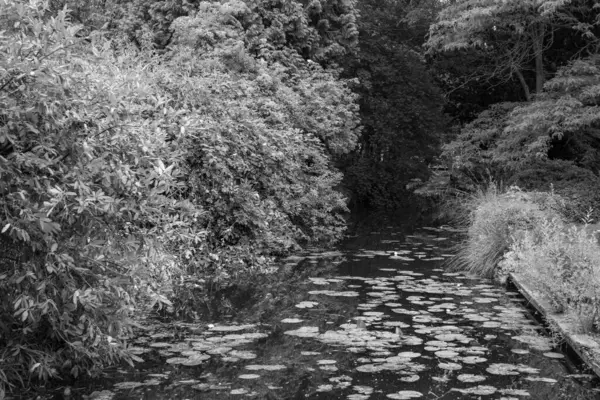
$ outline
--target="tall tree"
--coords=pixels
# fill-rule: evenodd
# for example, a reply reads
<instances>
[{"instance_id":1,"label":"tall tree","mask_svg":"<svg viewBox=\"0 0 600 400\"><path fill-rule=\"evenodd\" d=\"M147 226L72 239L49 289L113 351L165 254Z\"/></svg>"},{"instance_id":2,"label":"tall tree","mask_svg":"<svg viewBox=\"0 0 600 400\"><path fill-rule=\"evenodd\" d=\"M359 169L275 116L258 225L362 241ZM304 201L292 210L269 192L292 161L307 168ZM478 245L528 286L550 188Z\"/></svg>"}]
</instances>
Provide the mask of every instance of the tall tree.
<instances>
[{"instance_id":1,"label":"tall tree","mask_svg":"<svg viewBox=\"0 0 600 400\"><path fill-rule=\"evenodd\" d=\"M595 2L586 0L458 0L448 4L441 12L436 23L431 26L429 38L426 45L431 52L442 52L476 47L494 55L495 65L488 75L508 79L516 77L520 83L526 98L530 100L532 91L525 75L532 72L536 80L533 89L535 93L541 92L546 79L545 54L552 46L556 34L562 29L570 29L582 39L582 46L578 49L580 53L592 53L598 49L599 41L599 31L598 6Z\"/></svg>"},{"instance_id":2,"label":"tall tree","mask_svg":"<svg viewBox=\"0 0 600 400\"><path fill-rule=\"evenodd\" d=\"M399 205L407 195L405 188L407 182L416 177L426 178L427 165L435 155L440 132L445 124L442 112L443 99L426 71L421 51L429 23L435 17L436 0L409 1L383 1L367 0L360 3L361 17L359 21L360 41L358 53L345 61L345 74L356 78L355 90L360 94L361 119L364 129L357 148L346 160L346 184L351 188L358 203L371 207L387 207Z\"/></svg>"},{"instance_id":3,"label":"tall tree","mask_svg":"<svg viewBox=\"0 0 600 400\"><path fill-rule=\"evenodd\" d=\"M515 183L528 189L548 190L552 184L556 192L570 198L580 213L591 207L596 208L600 197L600 55L574 61L559 69L555 76L546 82L544 89L533 101L524 103L499 103L482 112L477 119L463 128L461 134L452 142L444 146L444 155L451 161L458 176L462 173L470 178L487 175L491 175L506 182Z\"/></svg>"}]
</instances>

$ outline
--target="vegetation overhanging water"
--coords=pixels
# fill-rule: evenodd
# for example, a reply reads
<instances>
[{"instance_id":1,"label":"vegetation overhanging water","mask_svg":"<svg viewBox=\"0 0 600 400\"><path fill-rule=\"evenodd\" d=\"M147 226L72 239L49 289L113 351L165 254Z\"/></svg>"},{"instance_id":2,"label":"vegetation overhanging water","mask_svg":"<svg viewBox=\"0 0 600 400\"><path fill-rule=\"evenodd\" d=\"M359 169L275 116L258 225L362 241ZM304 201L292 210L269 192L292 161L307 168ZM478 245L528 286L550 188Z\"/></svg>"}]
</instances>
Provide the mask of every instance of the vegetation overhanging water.
<instances>
[{"instance_id":1,"label":"vegetation overhanging water","mask_svg":"<svg viewBox=\"0 0 600 400\"><path fill-rule=\"evenodd\" d=\"M222 399L245 398L272 399L453 399L466 398L593 399L600 398L593 375L579 370L528 312L518 294L493 285L491 281L445 270L446 261L452 257L457 235L451 227L423 227L409 233L397 226L379 226L377 230L350 237L336 250L289 257L279 272L292 284L274 295L265 287L265 300L250 310L210 323L176 323L155 322L148 331L138 332L131 350L141 358L134 369L108 369L102 379L77 383L71 389L71 397L91 399Z\"/></svg>"},{"instance_id":2,"label":"vegetation overhanging water","mask_svg":"<svg viewBox=\"0 0 600 400\"><path fill-rule=\"evenodd\" d=\"M205 289L204 303L221 301L211 291L215 281L232 290L271 270L271 260L317 244L336 242L342 237L347 204L383 209L398 207L411 198L408 191L474 193L492 181L516 185L526 191L550 191L552 201L541 204L553 218L511 218L531 202L505 203L493 219L483 206L483 224L474 224L474 236L474 270L482 270L480 259L492 260L483 270L496 273L496 261L510 261L500 270L524 269L545 288L554 308L578 319L584 331L599 333L600 248L581 231L562 232L569 224L600 219L600 9L596 1L550 0L523 1L473 0L232 0L210 1L154 0L0 0L0 277L0 399L34 386L95 374L107 366L134 361L118 339L127 335L134 322L154 307L172 307L183 317L195 317L197 293ZM300 263L301 276L292 264L281 268L282 285L271 281L240 334L255 333L259 342L272 343L275 333L289 341L289 327L275 311L296 310L291 294L318 302L308 314L325 307L326 292L307 295L306 279L312 275L332 279L341 274L326 256ZM165 354L185 374L215 367L224 357L190 349L189 342L183 353ZM319 328L318 336L354 324L360 333L381 331L376 320L357 322L354 312ZM328 282L327 287L358 285L359 300L391 271L382 271L382 275ZM145 369L163 362L156 351L133 356ZM168 328L200 335L208 328L173 324ZM513 241L515 225L535 228ZM245 296L240 291L230 310L239 312ZM354 254L347 249L339 257L352 265ZM436 185L417 188L433 174ZM300 393L316 390L310 379ZM406 290L390 277L395 292ZM322 265L330 272L312 270Z\"/></svg>"}]
</instances>

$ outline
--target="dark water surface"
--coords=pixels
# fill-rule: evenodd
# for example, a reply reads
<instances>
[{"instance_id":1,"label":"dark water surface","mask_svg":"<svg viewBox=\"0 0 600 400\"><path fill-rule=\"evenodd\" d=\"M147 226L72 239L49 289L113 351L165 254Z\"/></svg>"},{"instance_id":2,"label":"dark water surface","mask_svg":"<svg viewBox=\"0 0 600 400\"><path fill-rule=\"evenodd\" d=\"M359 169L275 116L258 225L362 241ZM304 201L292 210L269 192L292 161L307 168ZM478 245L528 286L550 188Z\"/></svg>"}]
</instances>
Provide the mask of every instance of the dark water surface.
<instances>
[{"instance_id":1,"label":"dark water surface","mask_svg":"<svg viewBox=\"0 0 600 400\"><path fill-rule=\"evenodd\" d=\"M353 399L600 399L593 376L577 369L531 316L517 294L484 280L445 271L445 262L450 258L457 235L451 228L422 227L407 235L399 227L381 225L376 232L367 232L348 239L338 250L287 259L284 269L297 271L302 278L290 282L284 291L265 298L269 312L240 321L187 324L157 324L132 344L141 360L135 370L117 369L107 371L107 377L72 388L74 398L105 399Z\"/></svg>"}]
</instances>

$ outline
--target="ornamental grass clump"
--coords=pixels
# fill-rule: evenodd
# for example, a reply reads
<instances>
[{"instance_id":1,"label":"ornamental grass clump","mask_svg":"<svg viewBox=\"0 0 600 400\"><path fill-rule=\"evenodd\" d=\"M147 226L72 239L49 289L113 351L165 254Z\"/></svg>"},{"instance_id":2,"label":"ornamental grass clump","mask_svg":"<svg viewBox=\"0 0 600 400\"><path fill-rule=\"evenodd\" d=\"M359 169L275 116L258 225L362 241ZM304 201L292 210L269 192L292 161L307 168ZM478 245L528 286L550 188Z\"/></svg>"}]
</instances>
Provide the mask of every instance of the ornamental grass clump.
<instances>
[{"instance_id":1,"label":"ornamental grass clump","mask_svg":"<svg viewBox=\"0 0 600 400\"><path fill-rule=\"evenodd\" d=\"M511 244L513 234L518 231L535 225L546 218L545 213L541 210L539 205L544 197L539 194L531 194L522 192L517 188L511 188L507 193L502 193L496 184L490 184L487 189L479 191L467 200L465 210L472 210L464 218L464 222L467 227L467 237L458 249L457 256L453 261L453 267L486 277L493 277L499 263Z\"/></svg>"},{"instance_id":2,"label":"ornamental grass clump","mask_svg":"<svg viewBox=\"0 0 600 400\"><path fill-rule=\"evenodd\" d=\"M600 246L587 224L583 226L568 226L555 218L544 222L535 229L524 232L520 239L513 243L507 256L510 261L511 269L524 278L542 292L557 312L564 312L574 321L583 332L597 331L600 315Z\"/></svg>"}]
</instances>

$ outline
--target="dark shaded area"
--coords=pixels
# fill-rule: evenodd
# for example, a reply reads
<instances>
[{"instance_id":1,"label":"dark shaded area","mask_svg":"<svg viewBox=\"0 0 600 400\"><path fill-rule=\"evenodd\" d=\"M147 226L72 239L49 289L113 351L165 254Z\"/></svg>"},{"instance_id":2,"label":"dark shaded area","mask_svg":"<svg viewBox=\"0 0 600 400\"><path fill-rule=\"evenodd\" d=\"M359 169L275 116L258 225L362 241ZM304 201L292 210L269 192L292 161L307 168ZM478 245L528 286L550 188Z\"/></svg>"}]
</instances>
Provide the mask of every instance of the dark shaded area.
<instances>
[{"instance_id":1,"label":"dark shaded area","mask_svg":"<svg viewBox=\"0 0 600 400\"><path fill-rule=\"evenodd\" d=\"M357 52L343 61L344 77L358 80L354 88L359 95L360 112L363 131L356 149L350 154L342 158L340 165L345 174L345 184L352 193L352 204L355 208L390 209L406 206L412 202L410 191L406 189L407 183L416 178L426 180L429 174L428 165L432 163L439 152L439 147L447 121L442 112L443 101L442 94L436 87L430 74L425 67L420 47L424 40L428 21L434 17L435 4L428 1L409 2L361 1L359 5L360 12L359 29L359 46Z\"/></svg>"}]
</instances>

